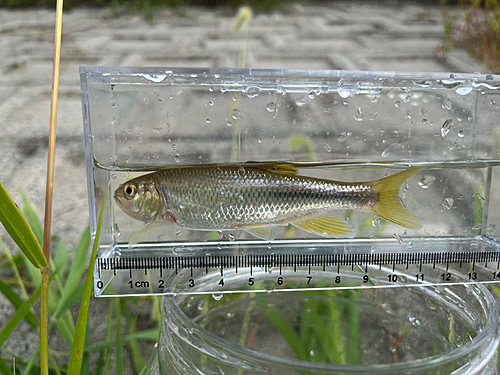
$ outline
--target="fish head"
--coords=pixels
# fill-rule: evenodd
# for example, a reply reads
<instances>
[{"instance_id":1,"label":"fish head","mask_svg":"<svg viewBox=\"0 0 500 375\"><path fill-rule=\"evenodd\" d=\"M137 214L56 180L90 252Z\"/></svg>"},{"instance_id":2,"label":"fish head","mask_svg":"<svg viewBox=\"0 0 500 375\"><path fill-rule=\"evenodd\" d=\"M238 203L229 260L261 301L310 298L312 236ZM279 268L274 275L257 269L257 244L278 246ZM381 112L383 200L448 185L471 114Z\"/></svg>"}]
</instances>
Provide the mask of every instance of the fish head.
<instances>
[{"instance_id":1,"label":"fish head","mask_svg":"<svg viewBox=\"0 0 500 375\"><path fill-rule=\"evenodd\" d=\"M143 176L126 182L120 185L116 190L114 194L115 200L120 208L131 217L137 220L147 222L151 222L155 220L159 214L162 202L162 196L156 186L155 182Z\"/></svg>"}]
</instances>

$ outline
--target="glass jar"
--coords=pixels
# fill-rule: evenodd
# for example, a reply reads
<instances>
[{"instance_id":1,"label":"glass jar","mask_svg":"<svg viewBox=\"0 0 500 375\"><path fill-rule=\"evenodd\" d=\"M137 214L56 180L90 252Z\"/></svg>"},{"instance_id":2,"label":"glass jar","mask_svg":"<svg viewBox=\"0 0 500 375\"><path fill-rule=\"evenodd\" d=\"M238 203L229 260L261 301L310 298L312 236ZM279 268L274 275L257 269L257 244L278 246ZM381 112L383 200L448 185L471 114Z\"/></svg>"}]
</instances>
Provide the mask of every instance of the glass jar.
<instances>
[{"instance_id":1,"label":"glass jar","mask_svg":"<svg viewBox=\"0 0 500 375\"><path fill-rule=\"evenodd\" d=\"M498 307L490 292L481 284L464 284L451 286L424 286L385 288L365 288L357 290L335 290L311 292L296 292L165 296L162 303L163 325L158 345L146 373L181 375L201 374L222 375L285 374L323 374L496 374L497 349L499 342Z\"/></svg>"}]
</instances>

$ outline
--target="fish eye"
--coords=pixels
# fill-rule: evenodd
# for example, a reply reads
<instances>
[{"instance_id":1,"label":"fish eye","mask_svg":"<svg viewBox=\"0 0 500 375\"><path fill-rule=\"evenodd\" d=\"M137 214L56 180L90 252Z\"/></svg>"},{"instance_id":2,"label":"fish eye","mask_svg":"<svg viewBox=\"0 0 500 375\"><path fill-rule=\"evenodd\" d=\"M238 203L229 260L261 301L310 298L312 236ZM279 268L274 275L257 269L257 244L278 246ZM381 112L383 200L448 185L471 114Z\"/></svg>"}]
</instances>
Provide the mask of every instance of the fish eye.
<instances>
[{"instance_id":1,"label":"fish eye","mask_svg":"<svg viewBox=\"0 0 500 375\"><path fill-rule=\"evenodd\" d=\"M124 194L127 199L132 199L135 195L137 191L136 187L133 185L129 185L131 184L124 186Z\"/></svg>"}]
</instances>

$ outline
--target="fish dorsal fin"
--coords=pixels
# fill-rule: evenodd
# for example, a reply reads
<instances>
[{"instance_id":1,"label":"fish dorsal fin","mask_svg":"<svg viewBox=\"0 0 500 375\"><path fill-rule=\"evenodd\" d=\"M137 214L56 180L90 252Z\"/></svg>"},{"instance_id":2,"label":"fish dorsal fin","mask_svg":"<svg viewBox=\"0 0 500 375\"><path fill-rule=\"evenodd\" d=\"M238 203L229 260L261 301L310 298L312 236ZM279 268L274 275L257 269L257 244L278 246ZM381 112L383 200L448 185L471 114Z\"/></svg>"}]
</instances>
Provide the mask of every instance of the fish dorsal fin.
<instances>
[{"instance_id":1,"label":"fish dorsal fin","mask_svg":"<svg viewBox=\"0 0 500 375\"><path fill-rule=\"evenodd\" d=\"M139 243L144 241L148 235L155 234L153 233L159 234L158 232L162 230L165 226L170 224L170 222L163 220L158 220L149 224L143 228L132 237L128 245L129 247L133 247L137 245Z\"/></svg>"},{"instance_id":2,"label":"fish dorsal fin","mask_svg":"<svg viewBox=\"0 0 500 375\"><path fill-rule=\"evenodd\" d=\"M257 226L253 227L246 227L241 229L253 236L264 240L270 240L274 239L272 231L273 231L273 226Z\"/></svg>"},{"instance_id":3,"label":"fish dorsal fin","mask_svg":"<svg viewBox=\"0 0 500 375\"><path fill-rule=\"evenodd\" d=\"M264 169L275 172L286 174L294 175L298 174L298 169L290 165L269 165L260 167L260 165L259 168Z\"/></svg>"},{"instance_id":4,"label":"fish dorsal fin","mask_svg":"<svg viewBox=\"0 0 500 375\"><path fill-rule=\"evenodd\" d=\"M312 234L330 238L352 238L355 236L356 232L352 225L344 219L327 214L325 215L312 217L291 222L291 224L300 229Z\"/></svg>"}]
</instances>

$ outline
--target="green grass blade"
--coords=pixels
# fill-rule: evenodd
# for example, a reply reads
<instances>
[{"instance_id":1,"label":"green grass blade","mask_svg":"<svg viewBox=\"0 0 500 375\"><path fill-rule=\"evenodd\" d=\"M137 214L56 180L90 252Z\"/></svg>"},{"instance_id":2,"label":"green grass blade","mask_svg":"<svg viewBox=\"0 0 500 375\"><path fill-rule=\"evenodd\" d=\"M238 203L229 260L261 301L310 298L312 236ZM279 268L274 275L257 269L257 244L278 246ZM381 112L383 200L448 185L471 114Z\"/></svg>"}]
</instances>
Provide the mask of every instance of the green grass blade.
<instances>
[{"instance_id":1,"label":"green grass blade","mask_svg":"<svg viewBox=\"0 0 500 375\"><path fill-rule=\"evenodd\" d=\"M22 211L26 218L31 228L39 243L43 246L43 228L35 209L29 201L23 191L20 192L22 199L23 203L22 207Z\"/></svg>"},{"instance_id":2,"label":"green grass blade","mask_svg":"<svg viewBox=\"0 0 500 375\"><path fill-rule=\"evenodd\" d=\"M38 268L44 268L48 266L41 247L28 223L15 203L4 187L2 183L0 183L0 220L9 234L33 265Z\"/></svg>"},{"instance_id":3,"label":"green grass blade","mask_svg":"<svg viewBox=\"0 0 500 375\"><path fill-rule=\"evenodd\" d=\"M23 305L18 308L16 312L9 321L3 328L0 332L0 347L3 345L17 326L25 317L30 311L34 302L40 297L41 289L42 288L38 288L33 294Z\"/></svg>"},{"instance_id":4,"label":"green grass blade","mask_svg":"<svg viewBox=\"0 0 500 375\"><path fill-rule=\"evenodd\" d=\"M9 367L5 361L0 357L0 373L3 375L9 375L13 374L12 370Z\"/></svg>"},{"instance_id":5,"label":"green grass blade","mask_svg":"<svg viewBox=\"0 0 500 375\"><path fill-rule=\"evenodd\" d=\"M90 228L88 225L79 242L73 263L60 300L56 311L54 314L55 319L67 308L68 302L75 293L79 285L79 283L86 269L86 265L88 256L88 251L90 247Z\"/></svg>"},{"instance_id":6,"label":"green grass blade","mask_svg":"<svg viewBox=\"0 0 500 375\"><path fill-rule=\"evenodd\" d=\"M27 364L24 370L22 375L28 375L31 371L34 365L37 358L40 350L40 346L38 345Z\"/></svg>"},{"instance_id":7,"label":"green grass blade","mask_svg":"<svg viewBox=\"0 0 500 375\"><path fill-rule=\"evenodd\" d=\"M12 304L17 311L23 304L25 302L6 284L0 279L0 291ZM31 311L28 311L25 317L26 321L34 328L37 329L39 326L38 321Z\"/></svg>"},{"instance_id":8,"label":"green grass blade","mask_svg":"<svg viewBox=\"0 0 500 375\"><path fill-rule=\"evenodd\" d=\"M109 303L108 317L107 328L106 338L108 339L112 338L111 337L113 322L113 304ZM109 375L110 371L111 357L111 347L106 348L106 353L105 364L104 373L105 375Z\"/></svg>"},{"instance_id":9,"label":"green grass blade","mask_svg":"<svg viewBox=\"0 0 500 375\"><path fill-rule=\"evenodd\" d=\"M121 306L121 301L118 299L116 299L116 374L124 374L123 351L123 343L122 328L121 321L122 317Z\"/></svg>"},{"instance_id":10,"label":"green grass blade","mask_svg":"<svg viewBox=\"0 0 500 375\"><path fill-rule=\"evenodd\" d=\"M157 341L159 336L159 329L154 329L144 330L123 336L121 342L126 343L136 340L142 339L143 340ZM98 343L86 346L85 347L85 351L87 352L110 348L117 345L118 341L115 339L110 339Z\"/></svg>"},{"instance_id":11,"label":"green grass blade","mask_svg":"<svg viewBox=\"0 0 500 375\"><path fill-rule=\"evenodd\" d=\"M133 364L137 372L140 372L146 365L146 363L140 351L140 347L136 339L131 339L128 344L131 350L132 354L132 358ZM136 317L130 322L129 326L129 330L130 334L133 334L137 332L136 329L136 325L137 319Z\"/></svg>"},{"instance_id":12,"label":"green grass blade","mask_svg":"<svg viewBox=\"0 0 500 375\"><path fill-rule=\"evenodd\" d=\"M61 299L58 308L56 312L53 316L54 319L58 319L65 313L76 303L80 301L83 295L84 291L84 285L79 285L73 292L70 296L68 296L65 300Z\"/></svg>"},{"instance_id":13,"label":"green grass blade","mask_svg":"<svg viewBox=\"0 0 500 375\"><path fill-rule=\"evenodd\" d=\"M15 275L15 277L18 282L20 289L21 287L22 296L26 299L30 298L29 297L24 284L23 280L20 275L17 265L9 250L1 238L0 239L0 247L2 248L5 255L8 259L13 271Z\"/></svg>"},{"instance_id":14,"label":"green grass blade","mask_svg":"<svg viewBox=\"0 0 500 375\"><path fill-rule=\"evenodd\" d=\"M93 275L95 264L97 249L99 242L101 227L104 214L105 204L106 203L109 190L109 186L108 185L104 198L100 214L89 265L86 280L84 286L84 292L79 312L76 328L74 341L72 347L70 358L67 371L68 374L80 374L82 364L85 342L90 300L93 284ZM118 315L118 321L121 317L121 314Z\"/></svg>"},{"instance_id":15,"label":"green grass blade","mask_svg":"<svg viewBox=\"0 0 500 375\"><path fill-rule=\"evenodd\" d=\"M3 375L12 375L13 373L13 372L4 360L0 357L0 373Z\"/></svg>"},{"instance_id":16,"label":"green grass blade","mask_svg":"<svg viewBox=\"0 0 500 375\"><path fill-rule=\"evenodd\" d=\"M296 354L299 359L304 358L305 356L304 351L305 349L299 339L296 333L290 324L285 320L281 314L275 307L269 306L263 301L259 300L258 302L262 309L265 313L269 319L289 344L291 348Z\"/></svg>"}]
</instances>

